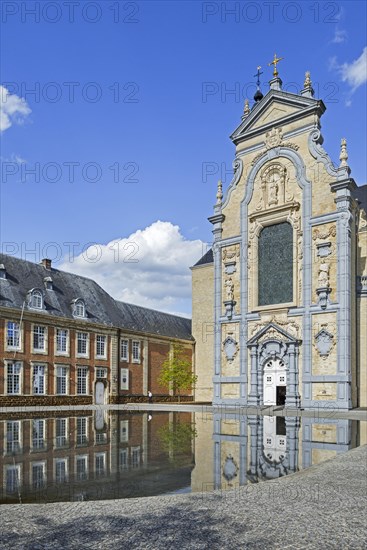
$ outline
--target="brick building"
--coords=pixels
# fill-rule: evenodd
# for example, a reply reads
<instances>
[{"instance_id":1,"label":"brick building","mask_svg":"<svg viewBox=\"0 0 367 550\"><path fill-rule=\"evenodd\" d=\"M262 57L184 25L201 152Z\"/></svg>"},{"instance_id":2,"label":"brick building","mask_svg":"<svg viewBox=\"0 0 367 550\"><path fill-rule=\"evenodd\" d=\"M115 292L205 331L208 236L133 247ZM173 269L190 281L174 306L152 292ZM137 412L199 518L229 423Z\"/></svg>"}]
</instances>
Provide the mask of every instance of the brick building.
<instances>
[{"instance_id":1,"label":"brick building","mask_svg":"<svg viewBox=\"0 0 367 550\"><path fill-rule=\"evenodd\" d=\"M137 306L116 301L95 282L84 277L64 272L52 267L50 260L44 260L39 264L0 254L0 404L4 406L21 405L39 405L104 404L146 399L148 390L165 401L172 399L169 389L159 385L158 378L161 365L170 352L174 343L183 345L183 353L191 360L193 352L193 341L191 335L191 320ZM191 392L187 392L186 399L190 399Z\"/></svg>"}]
</instances>

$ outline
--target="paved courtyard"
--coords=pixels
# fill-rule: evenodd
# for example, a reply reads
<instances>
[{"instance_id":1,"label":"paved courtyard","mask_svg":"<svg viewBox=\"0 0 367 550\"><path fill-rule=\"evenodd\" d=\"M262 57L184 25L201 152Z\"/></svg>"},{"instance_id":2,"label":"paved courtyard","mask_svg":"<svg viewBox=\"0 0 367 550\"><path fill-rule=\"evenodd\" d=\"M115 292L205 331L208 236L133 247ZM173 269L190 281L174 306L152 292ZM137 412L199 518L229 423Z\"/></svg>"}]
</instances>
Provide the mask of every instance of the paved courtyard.
<instances>
[{"instance_id":1,"label":"paved courtyard","mask_svg":"<svg viewBox=\"0 0 367 550\"><path fill-rule=\"evenodd\" d=\"M244 487L227 493L214 492L191 495L173 495L137 499L53 504L5 505L1 507L1 547L5 549L39 550L44 549L176 549L211 549L234 548L275 549L366 549L367 538L367 446L363 446L321 464L287 477Z\"/></svg>"}]
</instances>

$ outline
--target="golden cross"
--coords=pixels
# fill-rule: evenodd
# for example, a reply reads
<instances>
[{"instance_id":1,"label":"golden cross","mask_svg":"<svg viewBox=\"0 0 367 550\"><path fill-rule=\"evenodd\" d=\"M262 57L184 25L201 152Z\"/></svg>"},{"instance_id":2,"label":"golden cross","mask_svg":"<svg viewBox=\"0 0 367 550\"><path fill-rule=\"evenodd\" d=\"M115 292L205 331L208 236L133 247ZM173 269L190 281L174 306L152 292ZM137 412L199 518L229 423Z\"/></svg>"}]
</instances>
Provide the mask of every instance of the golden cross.
<instances>
[{"instance_id":1,"label":"golden cross","mask_svg":"<svg viewBox=\"0 0 367 550\"><path fill-rule=\"evenodd\" d=\"M279 61L285 59L281 57L279 58L277 58L276 52L274 55L274 58L272 62L268 63L268 66L274 65L274 67L273 76L276 77L278 76L277 65L277 64Z\"/></svg>"}]
</instances>

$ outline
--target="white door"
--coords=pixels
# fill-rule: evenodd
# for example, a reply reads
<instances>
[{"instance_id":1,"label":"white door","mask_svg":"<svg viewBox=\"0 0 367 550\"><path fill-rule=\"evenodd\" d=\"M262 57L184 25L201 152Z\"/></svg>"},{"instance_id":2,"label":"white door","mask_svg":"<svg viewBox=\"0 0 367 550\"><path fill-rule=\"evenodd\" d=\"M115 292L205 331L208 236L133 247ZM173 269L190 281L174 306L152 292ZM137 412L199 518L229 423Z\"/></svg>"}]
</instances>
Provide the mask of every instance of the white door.
<instances>
[{"instance_id":1,"label":"white door","mask_svg":"<svg viewBox=\"0 0 367 550\"><path fill-rule=\"evenodd\" d=\"M286 366L284 362L278 359L270 359L265 363L263 377L264 401L264 405L277 405L277 386L286 386Z\"/></svg>"},{"instance_id":2,"label":"white door","mask_svg":"<svg viewBox=\"0 0 367 550\"><path fill-rule=\"evenodd\" d=\"M103 383L99 381L98 381L95 386L95 403L98 404L104 404L105 400L105 387Z\"/></svg>"}]
</instances>

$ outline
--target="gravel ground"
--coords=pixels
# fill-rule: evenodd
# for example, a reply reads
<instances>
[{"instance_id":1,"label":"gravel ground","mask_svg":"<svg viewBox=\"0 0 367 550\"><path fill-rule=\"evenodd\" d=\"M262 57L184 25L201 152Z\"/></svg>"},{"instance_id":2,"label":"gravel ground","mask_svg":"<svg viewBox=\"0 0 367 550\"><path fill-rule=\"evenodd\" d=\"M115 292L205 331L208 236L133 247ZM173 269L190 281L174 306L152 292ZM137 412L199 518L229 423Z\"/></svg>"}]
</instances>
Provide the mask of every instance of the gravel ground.
<instances>
[{"instance_id":1,"label":"gravel ground","mask_svg":"<svg viewBox=\"0 0 367 550\"><path fill-rule=\"evenodd\" d=\"M34 550L53 549L155 549L292 549L363 549L367 548L367 445L353 450L321 464L280 479L247 486L235 491L184 495L174 495L135 499L72 503L11 505L1 505L1 548Z\"/></svg>"}]
</instances>

